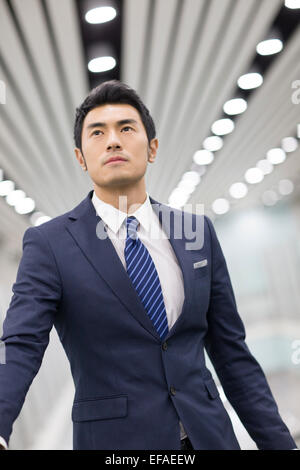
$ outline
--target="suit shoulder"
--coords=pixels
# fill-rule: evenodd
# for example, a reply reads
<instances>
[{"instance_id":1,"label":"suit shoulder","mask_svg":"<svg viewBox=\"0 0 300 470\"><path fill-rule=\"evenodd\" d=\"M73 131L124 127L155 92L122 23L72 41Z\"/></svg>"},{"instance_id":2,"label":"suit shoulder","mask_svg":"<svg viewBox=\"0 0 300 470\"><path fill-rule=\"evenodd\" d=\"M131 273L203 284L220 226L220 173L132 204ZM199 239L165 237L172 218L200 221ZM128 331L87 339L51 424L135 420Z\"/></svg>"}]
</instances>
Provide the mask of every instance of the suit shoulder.
<instances>
[{"instance_id":1,"label":"suit shoulder","mask_svg":"<svg viewBox=\"0 0 300 470\"><path fill-rule=\"evenodd\" d=\"M50 239L58 237L62 232L67 224L68 218L72 211L69 211L65 213L55 217L43 223L36 226L32 226L27 229L25 233L32 232L40 233L44 237Z\"/></svg>"},{"instance_id":2,"label":"suit shoulder","mask_svg":"<svg viewBox=\"0 0 300 470\"><path fill-rule=\"evenodd\" d=\"M65 213L55 217L37 226L36 226L39 230L43 231L47 231L58 229L65 225L65 224L68 219L69 214L73 211L69 211Z\"/></svg>"}]
</instances>

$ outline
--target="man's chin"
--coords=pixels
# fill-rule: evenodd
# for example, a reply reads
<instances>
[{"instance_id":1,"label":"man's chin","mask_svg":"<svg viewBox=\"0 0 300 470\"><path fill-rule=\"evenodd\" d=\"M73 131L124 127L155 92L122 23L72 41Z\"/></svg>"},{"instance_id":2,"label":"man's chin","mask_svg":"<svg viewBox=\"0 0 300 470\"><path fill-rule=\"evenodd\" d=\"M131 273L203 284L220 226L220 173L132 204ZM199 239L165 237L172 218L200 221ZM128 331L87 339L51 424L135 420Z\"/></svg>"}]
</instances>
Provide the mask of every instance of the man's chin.
<instances>
[{"instance_id":1,"label":"man's chin","mask_svg":"<svg viewBox=\"0 0 300 470\"><path fill-rule=\"evenodd\" d=\"M110 190L122 188L127 188L136 184L140 181L140 178L137 179L121 177L117 177L113 178L108 181L102 181L96 182L97 186L101 187L107 190Z\"/></svg>"}]
</instances>

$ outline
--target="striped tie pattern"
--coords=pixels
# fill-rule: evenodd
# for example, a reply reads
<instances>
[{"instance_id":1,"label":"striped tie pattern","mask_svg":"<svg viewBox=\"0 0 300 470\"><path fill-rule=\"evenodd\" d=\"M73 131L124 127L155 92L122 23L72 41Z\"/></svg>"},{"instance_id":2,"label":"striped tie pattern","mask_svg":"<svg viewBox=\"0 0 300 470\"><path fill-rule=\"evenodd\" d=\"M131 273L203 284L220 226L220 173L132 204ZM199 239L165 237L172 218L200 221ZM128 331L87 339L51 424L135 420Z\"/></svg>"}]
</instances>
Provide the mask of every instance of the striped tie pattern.
<instances>
[{"instance_id":1,"label":"striped tie pattern","mask_svg":"<svg viewBox=\"0 0 300 470\"><path fill-rule=\"evenodd\" d=\"M125 259L127 268L127 272L136 291L148 315L155 327L162 340L165 338L168 332L168 325L166 312L160 282L159 277L153 261L147 249L138 237L137 230L139 223L135 217L133 216L127 218L126 224L127 228L127 234L125 246Z\"/></svg>"}]
</instances>

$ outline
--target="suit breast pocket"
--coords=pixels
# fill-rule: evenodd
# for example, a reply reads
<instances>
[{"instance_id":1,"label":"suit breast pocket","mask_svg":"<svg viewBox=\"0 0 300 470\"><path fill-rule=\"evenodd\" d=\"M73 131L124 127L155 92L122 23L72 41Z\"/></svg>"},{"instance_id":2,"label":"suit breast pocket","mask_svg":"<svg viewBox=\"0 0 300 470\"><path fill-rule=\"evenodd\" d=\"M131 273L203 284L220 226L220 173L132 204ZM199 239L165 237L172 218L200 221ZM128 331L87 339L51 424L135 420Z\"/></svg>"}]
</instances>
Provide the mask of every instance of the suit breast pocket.
<instances>
[{"instance_id":1,"label":"suit breast pocket","mask_svg":"<svg viewBox=\"0 0 300 470\"><path fill-rule=\"evenodd\" d=\"M195 268L194 269L194 278L196 279L206 277L204 276L208 275L208 265L204 265L206 266Z\"/></svg>"}]
</instances>

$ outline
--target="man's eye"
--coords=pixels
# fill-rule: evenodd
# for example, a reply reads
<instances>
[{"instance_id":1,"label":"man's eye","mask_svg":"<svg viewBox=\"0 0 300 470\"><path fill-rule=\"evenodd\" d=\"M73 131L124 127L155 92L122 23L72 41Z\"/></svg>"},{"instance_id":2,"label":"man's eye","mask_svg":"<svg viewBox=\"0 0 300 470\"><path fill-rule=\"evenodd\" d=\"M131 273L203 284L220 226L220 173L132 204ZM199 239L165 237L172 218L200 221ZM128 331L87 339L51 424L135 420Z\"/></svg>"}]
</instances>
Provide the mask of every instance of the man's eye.
<instances>
[{"instance_id":1,"label":"man's eye","mask_svg":"<svg viewBox=\"0 0 300 470\"><path fill-rule=\"evenodd\" d=\"M103 131L99 130L95 130L92 134L93 135L101 135L99 134Z\"/></svg>"},{"instance_id":2,"label":"man's eye","mask_svg":"<svg viewBox=\"0 0 300 470\"><path fill-rule=\"evenodd\" d=\"M126 126L122 128L122 132L124 130L133 130L133 128L129 126Z\"/></svg>"}]
</instances>

